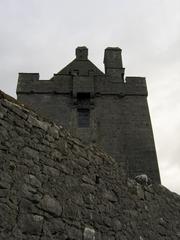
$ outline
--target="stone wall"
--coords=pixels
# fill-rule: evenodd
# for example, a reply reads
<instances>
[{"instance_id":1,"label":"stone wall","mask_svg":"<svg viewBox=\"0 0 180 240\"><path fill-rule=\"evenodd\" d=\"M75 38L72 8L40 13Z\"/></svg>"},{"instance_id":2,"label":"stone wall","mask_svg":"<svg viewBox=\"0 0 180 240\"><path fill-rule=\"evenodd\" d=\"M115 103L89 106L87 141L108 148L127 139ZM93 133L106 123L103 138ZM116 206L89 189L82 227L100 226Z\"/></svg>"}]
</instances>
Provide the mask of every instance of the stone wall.
<instances>
[{"instance_id":1,"label":"stone wall","mask_svg":"<svg viewBox=\"0 0 180 240\"><path fill-rule=\"evenodd\" d=\"M139 240L170 239L176 240L180 238L180 196L171 192L161 185L155 184L138 183L134 180L126 180L122 168L110 157L94 145L88 146L82 144L78 139L71 136L64 128L46 120L18 103L17 101L1 92L0 97L0 216L0 239L17 240L118 240L128 240L135 239Z\"/></svg>"}]
</instances>

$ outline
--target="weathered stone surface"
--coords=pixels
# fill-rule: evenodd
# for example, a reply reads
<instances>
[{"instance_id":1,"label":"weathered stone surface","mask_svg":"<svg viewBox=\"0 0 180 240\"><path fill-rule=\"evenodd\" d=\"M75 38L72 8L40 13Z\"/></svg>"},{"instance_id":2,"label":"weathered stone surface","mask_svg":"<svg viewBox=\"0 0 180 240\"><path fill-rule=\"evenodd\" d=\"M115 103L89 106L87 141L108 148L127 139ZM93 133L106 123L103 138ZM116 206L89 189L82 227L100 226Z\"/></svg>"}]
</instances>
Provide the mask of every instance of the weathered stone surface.
<instances>
[{"instance_id":1,"label":"weathered stone surface","mask_svg":"<svg viewBox=\"0 0 180 240\"><path fill-rule=\"evenodd\" d=\"M41 200L42 196L42 194L38 192L36 188L35 188L30 185L24 184L22 187L22 193L24 196L25 197L31 201L37 203Z\"/></svg>"},{"instance_id":2,"label":"weathered stone surface","mask_svg":"<svg viewBox=\"0 0 180 240\"><path fill-rule=\"evenodd\" d=\"M180 235L180 196L171 192L160 184L141 184L132 179L126 179L123 171L116 161L94 145L88 146L83 145L79 140L71 136L64 128L52 125L56 132L52 132L51 127L38 127L28 121L29 117L37 118L39 126L46 126L45 120L20 105L14 100L0 93L0 109L1 117L0 128L1 132L0 137L0 239L21 240L115 240L128 240L136 239L140 240L168 239L178 240ZM14 123L17 118L19 122L18 126ZM47 121L47 126L52 124Z\"/></svg>"},{"instance_id":3,"label":"weathered stone surface","mask_svg":"<svg viewBox=\"0 0 180 240\"><path fill-rule=\"evenodd\" d=\"M21 150L30 157L35 159L39 157L39 152L36 150L29 147L25 147L25 148Z\"/></svg>"},{"instance_id":4,"label":"weathered stone surface","mask_svg":"<svg viewBox=\"0 0 180 240\"><path fill-rule=\"evenodd\" d=\"M33 176L35 175L29 174L25 176L25 181L26 179L27 183L37 188L40 188L41 186L41 182L36 178L38 177Z\"/></svg>"},{"instance_id":5,"label":"weathered stone surface","mask_svg":"<svg viewBox=\"0 0 180 240\"><path fill-rule=\"evenodd\" d=\"M44 217L39 215L28 214L24 214L23 216L23 213L20 217L19 225L22 232L22 233L27 234L35 235L39 235L41 234L43 225Z\"/></svg>"},{"instance_id":6,"label":"weathered stone surface","mask_svg":"<svg viewBox=\"0 0 180 240\"><path fill-rule=\"evenodd\" d=\"M95 230L91 227L85 227L84 232L84 240L95 240Z\"/></svg>"},{"instance_id":7,"label":"weathered stone surface","mask_svg":"<svg viewBox=\"0 0 180 240\"><path fill-rule=\"evenodd\" d=\"M31 125L36 127L39 128L43 129L43 130L47 131L47 130L49 126L50 125L46 122L39 121L37 118L30 115L29 116L27 121L31 124Z\"/></svg>"},{"instance_id":8,"label":"weathered stone surface","mask_svg":"<svg viewBox=\"0 0 180 240\"><path fill-rule=\"evenodd\" d=\"M51 214L55 216L56 217L57 217L61 216L62 210L62 208L59 202L55 199L48 195L45 195L41 201L40 204L40 208L41 208L45 211L46 211Z\"/></svg>"}]
</instances>

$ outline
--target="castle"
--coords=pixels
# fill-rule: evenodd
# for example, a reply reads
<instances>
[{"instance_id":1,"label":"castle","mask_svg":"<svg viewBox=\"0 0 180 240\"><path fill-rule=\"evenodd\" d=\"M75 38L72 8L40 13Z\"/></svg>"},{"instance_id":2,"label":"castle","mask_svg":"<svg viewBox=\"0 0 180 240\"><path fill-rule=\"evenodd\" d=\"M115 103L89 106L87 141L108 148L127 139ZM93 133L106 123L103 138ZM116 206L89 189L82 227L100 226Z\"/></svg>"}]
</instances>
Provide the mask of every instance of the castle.
<instances>
[{"instance_id":1,"label":"castle","mask_svg":"<svg viewBox=\"0 0 180 240\"><path fill-rule=\"evenodd\" d=\"M49 80L39 80L39 73L20 73L17 88L17 95L18 101L30 107L40 114L70 130L71 134L78 137L85 143L94 143L102 147L106 152L112 156L125 171L128 177L134 177L140 174L146 174L155 182L160 183L160 177L152 129L147 100L147 90L145 78L141 77L128 77L124 78L125 69L123 68L121 52L121 48L106 48L104 56L105 73L98 69L88 58L88 48L79 46L76 50L76 58L64 68L57 73Z\"/></svg>"},{"instance_id":2,"label":"castle","mask_svg":"<svg viewBox=\"0 0 180 240\"><path fill-rule=\"evenodd\" d=\"M124 68L122 67L121 52L120 48L106 48L105 53L105 74L97 69L87 58L87 48L82 47L76 49L76 59L51 79L40 82L38 74L20 74L17 90L18 96L18 101L0 91L0 239L21 240L60 240L128 240L137 239L141 240L168 239L178 240L180 236L180 196L170 191L160 184L160 179L147 102L147 90L144 78L128 77L124 80ZM150 181L146 174L155 181ZM68 130L62 127L61 123L65 126ZM112 154L113 158L105 152ZM137 175L142 172L145 175Z\"/></svg>"}]
</instances>

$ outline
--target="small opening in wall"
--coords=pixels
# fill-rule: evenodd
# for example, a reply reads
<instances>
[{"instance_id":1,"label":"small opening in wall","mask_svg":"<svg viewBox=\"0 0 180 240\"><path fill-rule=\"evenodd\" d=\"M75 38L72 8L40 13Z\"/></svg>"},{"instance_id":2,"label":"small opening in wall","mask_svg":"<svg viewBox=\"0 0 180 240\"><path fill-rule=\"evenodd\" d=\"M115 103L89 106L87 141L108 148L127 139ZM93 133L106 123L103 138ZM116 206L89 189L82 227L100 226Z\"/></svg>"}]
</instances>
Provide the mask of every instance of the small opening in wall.
<instances>
[{"instance_id":1,"label":"small opening in wall","mask_svg":"<svg viewBox=\"0 0 180 240\"><path fill-rule=\"evenodd\" d=\"M82 105L86 104L89 104L90 100L90 93L83 93L79 92L81 93L77 93L77 99L79 104L84 104Z\"/></svg>"},{"instance_id":2,"label":"small opening in wall","mask_svg":"<svg viewBox=\"0 0 180 240\"><path fill-rule=\"evenodd\" d=\"M99 184L100 182L100 177L98 176L96 176L96 181L95 179L96 184Z\"/></svg>"},{"instance_id":3,"label":"small opening in wall","mask_svg":"<svg viewBox=\"0 0 180 240\"><path fill-rule=\"evenodd\" d=\"M88 128L90 125L90 110L88 109L77 109L78 113L78 127L81 128Z\"/></svg>"},{"instance_id":4,"label":"small opening in wall","mask_svg":"<svg viewBox=\"0 0 180 240\"><path fill-rule=\"evenodd\" d=\"M73 76L78 76L79 74L79 70L75 69L73 71Z\"/></svg>"},{"instance_id":5,"label":"small opening in wall","mask_svg":"<svg viewBox=\"0 0 180 240\"><path fill-rule=\"evenodd\" d=\"M124 81L124 73L122 73L121 76Z\"/></svg>"}]
</instances>

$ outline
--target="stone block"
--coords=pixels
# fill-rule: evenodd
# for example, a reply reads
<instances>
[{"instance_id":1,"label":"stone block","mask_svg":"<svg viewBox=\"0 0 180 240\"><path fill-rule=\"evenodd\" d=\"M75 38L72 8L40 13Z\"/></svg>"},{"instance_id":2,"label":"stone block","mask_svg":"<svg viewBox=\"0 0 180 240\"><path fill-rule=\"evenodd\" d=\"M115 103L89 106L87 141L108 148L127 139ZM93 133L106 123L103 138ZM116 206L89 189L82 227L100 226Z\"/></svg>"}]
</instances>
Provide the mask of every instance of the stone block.
<instances>
[{"instance_id":1,"label":"stone block","mask_svg":"<svg viewBox=\"0 0 180 240\"><path fill-rule=\"evenodd\" d=\"M84 236L84 240L95 240L95 230L91 227L85 227L83 235Z\"/></svg>"},{"instance_id":2,"label":"stone block","mask_svg":"<svg viewBox=\"0 0 180 240\"><path fill-rule=\"evenodd\" d=\"M20 228L22 232L22 233L27 234L36 235L40 236L41 234L43 225L44 217L39 215L27 214L23 214L20 216L19 225L20 223Z\"/></svg>"},{"instance_id":3,"label":"stone block","mask_svg":"<svg viewBox=\"0 0 180 240\"><path fill-rule=\"evenodd\" d=\"M58 201L54 198L46 194L41 201L39 207L50 214L52 214L52 215L57 217L61 216L62 212L62 208L59 202L60 201Z\"/></svg>"}]
</instances>

